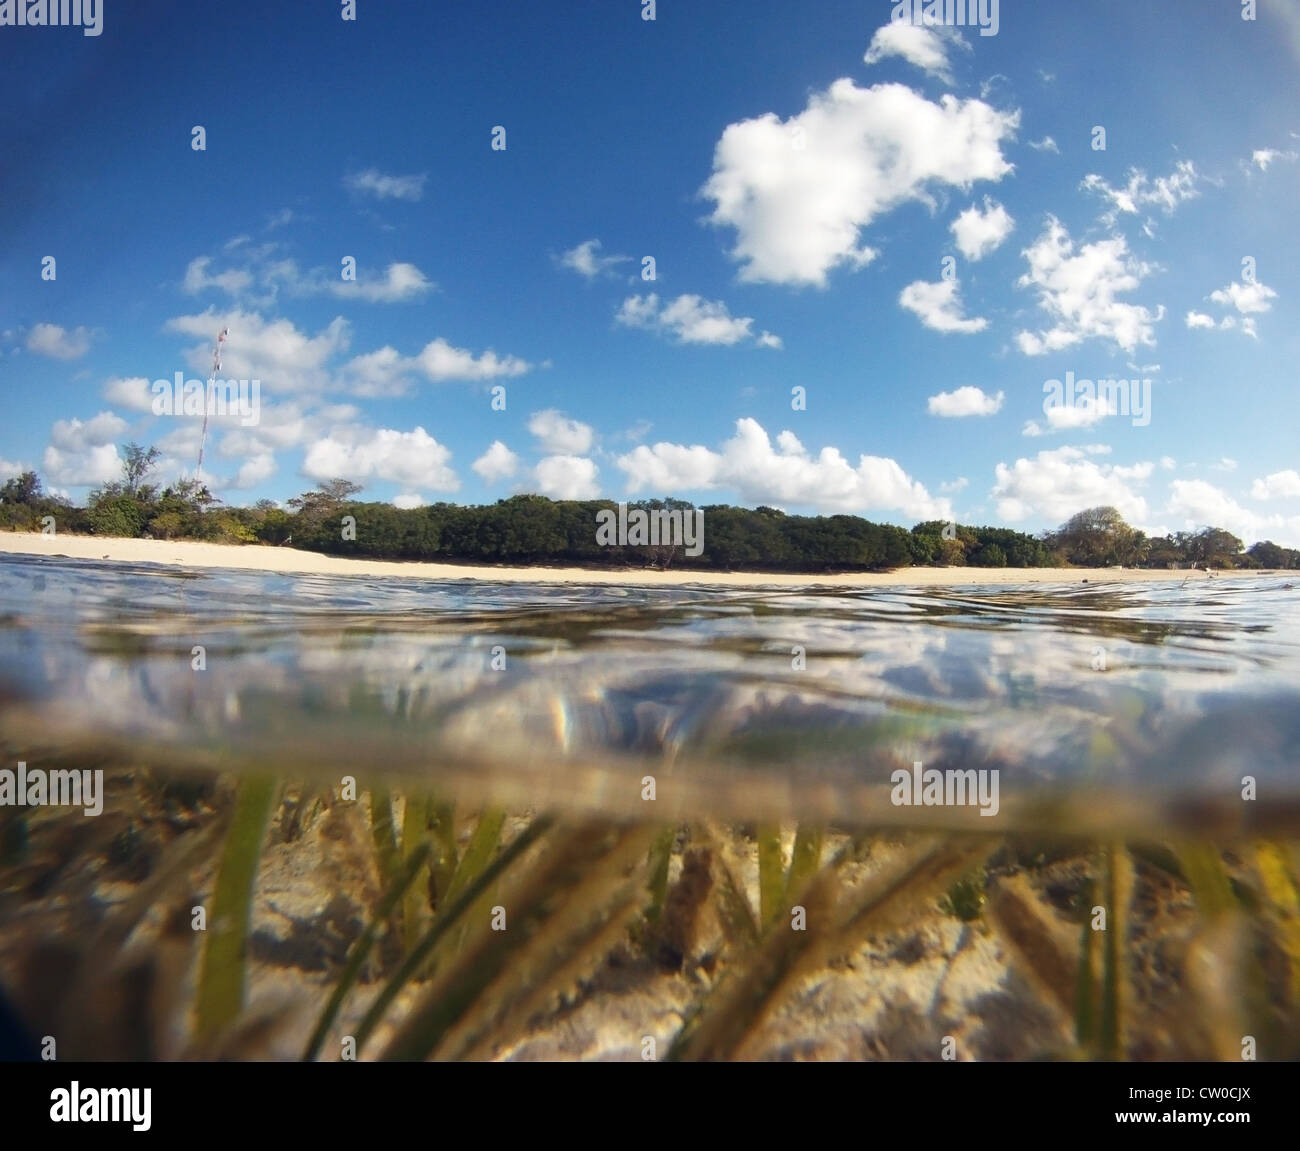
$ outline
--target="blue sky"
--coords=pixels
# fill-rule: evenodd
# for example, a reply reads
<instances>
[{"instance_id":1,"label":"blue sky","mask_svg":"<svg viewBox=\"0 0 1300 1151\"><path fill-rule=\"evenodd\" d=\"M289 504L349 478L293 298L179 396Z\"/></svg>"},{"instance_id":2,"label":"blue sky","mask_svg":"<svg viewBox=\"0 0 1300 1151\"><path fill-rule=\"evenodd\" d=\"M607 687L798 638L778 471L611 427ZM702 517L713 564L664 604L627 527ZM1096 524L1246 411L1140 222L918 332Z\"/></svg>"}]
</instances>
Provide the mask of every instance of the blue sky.
<instances>
[{"instance_id":1,"label":"blue sky","mask_svg":"<svg viewBox=\"0 0 1300 1151\"><path fill-rule=\"evenodd\" d=\"M212 417L204 476L227 503L287 498L332 475L356 479L373 500L480 503L531 490L562 498L667 496L913 523L930 517L1039 530L1102 502L1153 533L1223 525L1246 538L1300 545L1300 314L1300 4L1263 0L1249 21L1239 0L1001 1L996 32L892 22L889 0L658 0L652 22L638 0L456 4L359 0L353 22L336 5L104 3L99 36L74 27L0 27L0 475L30 468L75 500L116 473L127 440L160 446L162 481L195 471L202 419L152 412L154 380L207 379L215 334L229 326L222 376L260 380L258 422ZM1084 395L1045 411L1044 382L1124 379L1115 410Z\"/></svg>"}]
</instances>

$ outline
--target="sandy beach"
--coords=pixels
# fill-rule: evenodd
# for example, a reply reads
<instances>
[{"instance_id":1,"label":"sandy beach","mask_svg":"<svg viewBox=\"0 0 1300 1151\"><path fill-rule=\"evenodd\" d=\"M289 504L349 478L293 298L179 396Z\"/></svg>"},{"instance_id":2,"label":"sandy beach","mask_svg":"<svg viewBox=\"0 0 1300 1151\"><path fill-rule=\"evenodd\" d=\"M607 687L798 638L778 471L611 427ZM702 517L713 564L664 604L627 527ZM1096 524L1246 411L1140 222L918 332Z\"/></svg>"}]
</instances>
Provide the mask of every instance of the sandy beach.
<instances>
[{"instance_id":1,"label":"sandy beach","mask_svg":"<svg viewBox=\"0 0 1300 1151\"><path fill-rule=\"evenodd\" d=\"M1060 584L1087 582L1126 583L1194 579L1249 577L1260 573L1250 570L1218 572L1212 577L1203 572L1109 568L1040 568L910 567L893 571L834 574L793 574L559 567L520 567L344 558L271 545L242 545L30 533L0 533L0 553L160 564L196 568L219 568L291 573L368 576L392 576L440 580L474 580L563 584L661 586L704 585L734 587L933 587L938 586Z\"/></svg>"}]
</instances>

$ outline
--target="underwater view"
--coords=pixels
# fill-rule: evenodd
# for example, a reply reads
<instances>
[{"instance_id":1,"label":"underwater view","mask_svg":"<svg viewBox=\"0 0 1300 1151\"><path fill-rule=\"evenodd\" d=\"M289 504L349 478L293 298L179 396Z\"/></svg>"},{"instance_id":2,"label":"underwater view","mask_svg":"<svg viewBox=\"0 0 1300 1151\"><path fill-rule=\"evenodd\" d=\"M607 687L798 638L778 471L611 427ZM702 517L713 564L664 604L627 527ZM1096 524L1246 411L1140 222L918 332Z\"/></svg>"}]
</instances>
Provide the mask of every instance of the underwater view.
<instances>
[{"instance_id":1,"label":"underwater view","mask_svg":"<svg viewBox=\"0 0 1300 1151\"><path fill-rule=\"evenodd\" d=\"M1072 578L1024 587L889 588L594 587L255 573L0 555L0 799L0 987L27 1043L57 1034L60 1059L928 1060L1290 1060L1300 1056L1300 583L1289 572L1109 585Z\"/></svg>"}]
</instances>

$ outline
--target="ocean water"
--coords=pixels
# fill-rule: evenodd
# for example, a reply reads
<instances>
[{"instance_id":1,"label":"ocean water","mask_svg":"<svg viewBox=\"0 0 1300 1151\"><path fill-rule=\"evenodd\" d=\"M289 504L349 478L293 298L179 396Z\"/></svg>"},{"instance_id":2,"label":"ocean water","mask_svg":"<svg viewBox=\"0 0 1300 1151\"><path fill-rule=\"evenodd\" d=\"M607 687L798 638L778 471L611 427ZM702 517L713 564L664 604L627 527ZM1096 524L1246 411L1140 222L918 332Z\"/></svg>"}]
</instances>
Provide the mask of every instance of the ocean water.
<instances>
[{"instance_id":1,"label":"ocean water","mask_svg":"<svg viewBox=\"0 0 1300 1151\"><path fill-rule=\"evenodd\" d=\"M1 556L0 561L0 750L7 766L81 762L254 770L329 781L380 774L469 800L576 811L675 818L703 814L734 820L810 818L845 826L932 826L994 831L1050 830L1084 835L1295 833L1300 827L1300 581L1287 573L1136 584L1084 584L1063 572L1060 584L994 588L971 584L947 589L655 589L266 574ZM998 808L897 803L892 780L918 763L925 770L997 771Z\"/></svg>"}]
</instances>

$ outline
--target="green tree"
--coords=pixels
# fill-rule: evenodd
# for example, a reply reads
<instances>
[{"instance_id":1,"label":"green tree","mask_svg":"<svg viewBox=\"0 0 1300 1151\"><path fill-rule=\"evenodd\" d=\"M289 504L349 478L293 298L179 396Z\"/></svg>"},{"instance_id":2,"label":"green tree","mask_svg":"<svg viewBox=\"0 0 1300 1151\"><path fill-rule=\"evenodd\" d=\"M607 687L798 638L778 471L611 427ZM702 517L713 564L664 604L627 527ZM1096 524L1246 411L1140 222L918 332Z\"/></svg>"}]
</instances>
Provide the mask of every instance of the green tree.
<instances>
[{"instance_id":1,"label":"green tree","mask_svg":"<svg viewBox=\"0 0 1300 1151\"><path fill-rule=\"evenodd\" d=\"M0 488L0 502L32 506L42 499L42 486L39 477L35 471L27 471L6 481Z\"/></svg>"},{"instance_id":2,"label":"green tree","mask_svg":"<svg viewBox=\"0 0 1300 1151\"><path fill-rule=\"evenodd\" d=\"M147 449L134 442L129 442L124 446L123 473L123 490L125 495L139 499L143 502L150 502L156 489L144 483L145 478L153 471L161 455L160 450L152 446Z\"/></svg>"}]
</instances>

